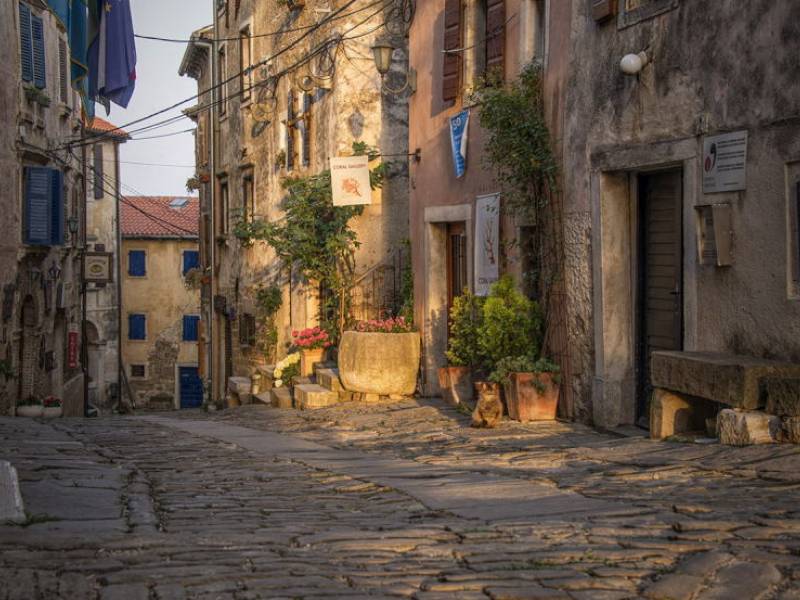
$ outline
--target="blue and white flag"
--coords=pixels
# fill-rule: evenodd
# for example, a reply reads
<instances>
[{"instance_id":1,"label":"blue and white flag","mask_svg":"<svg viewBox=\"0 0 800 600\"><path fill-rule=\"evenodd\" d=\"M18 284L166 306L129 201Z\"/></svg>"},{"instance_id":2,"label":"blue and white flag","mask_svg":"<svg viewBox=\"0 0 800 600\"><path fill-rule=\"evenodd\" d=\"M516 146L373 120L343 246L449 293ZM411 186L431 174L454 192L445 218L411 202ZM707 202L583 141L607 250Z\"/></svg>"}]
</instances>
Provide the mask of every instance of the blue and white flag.
<instances>
[{"instance_id":1,"label":"blue and white flag","mask_svg":"<svg viewBox=\"0 0 800 600\"><path fill-rule=\"evenodd\" d=\"M96 0L99 19L97 35L93 38L89 47L89 93L103 103L109 101L126 108L134 92L136 76L136 64L137 60L132 17L129 0Z\"/></svg>"},{"instance_id":2,"label":"blue and white flag","mask_svg":"<svg viewBox=\"0 0 800 600\"><path fill-rule=\"evenodd\" d=\"M450 133L452 150L456 177L459 178L464 175L466 168L469 116L469 110L465 110L450 118Z\"/></svg>"}]
</instances>

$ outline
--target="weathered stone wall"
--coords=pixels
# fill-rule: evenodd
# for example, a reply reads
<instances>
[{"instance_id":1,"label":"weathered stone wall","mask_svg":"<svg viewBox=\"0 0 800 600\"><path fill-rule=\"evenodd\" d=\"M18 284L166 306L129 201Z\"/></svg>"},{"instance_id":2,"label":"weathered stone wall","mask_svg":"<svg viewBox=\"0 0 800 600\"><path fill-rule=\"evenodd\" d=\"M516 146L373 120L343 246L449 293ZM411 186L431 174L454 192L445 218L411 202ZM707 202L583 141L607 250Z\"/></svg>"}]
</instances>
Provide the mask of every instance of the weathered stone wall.
<instances>
[{"instance_id":1,"label":"weathered stone wall","mask_svg":"<svg viewBox=\"0 0 800 600\"><path fill-rule=\"evenodd\" d=\"M787 176L800 156L800 123L797 116L800 94L797 76L797 56L800 49L800 6L791 0L711 3L652 0L640 3L666 11L626 27L625 15L599 26L591 19L589 2L572 1L571 70L566 96L565 151L565 191L572 335L581 356L590 356L589 348L602 349L594 354L593 368L584 371L583 402L588 403L590 386L601 403L611 399L602 388L621 383L605 381L604 365L609 359L599 298L603 274L612 266L600 258L601 247L596 243L590 252L588 240L601 240L599 199L602 173L615 173L631 183L637 172L677 165L684 170L683 234L684 266L684 345L687 350L723 351L795 361L800 359L800 303L788 292ZM700 173L703 135L747 129L749 133L746 191L703 195ZM722 202L731 204L735 259L732 267L721 268L698 265L694 206ZM618 66L623 54L645 50L651 60L638 77L624 76ZM612 426L621 419L604 415L615 408L595 407L594 420ZM633 249L616 257L618 261L630 261Z\"/></svg>"}]
</instances>

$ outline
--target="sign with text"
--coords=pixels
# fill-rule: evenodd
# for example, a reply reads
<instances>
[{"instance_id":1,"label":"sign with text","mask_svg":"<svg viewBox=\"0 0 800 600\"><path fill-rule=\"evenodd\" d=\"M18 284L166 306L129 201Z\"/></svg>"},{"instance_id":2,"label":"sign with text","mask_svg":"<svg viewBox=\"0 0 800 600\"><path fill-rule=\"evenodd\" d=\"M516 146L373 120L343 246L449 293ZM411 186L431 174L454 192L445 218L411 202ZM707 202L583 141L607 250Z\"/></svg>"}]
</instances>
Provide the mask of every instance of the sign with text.
<instances>
[{"instance_id":1,"label":"sign with text","mask_svg":"<svg viewBox=\"0 0 800 600\"><path fill-rule=\"evenodd\" d=\"M474 250L475 248L475 294L479 296L488 296L491 285L499 279L499 236L500 232L499 227L500 210L499 195L482 196L476 200Z\"/></svg>"},{"instance_id":2,"label":"sign with text","mask_svg":"<svg viewBox=\"0 0 800 600\"><path fill-rule=\"evenodd\" d=\"M463 176L466 170L467 150L469 119L469 110L465 110L450 118L450 130L451 144L456 177L459 178Z\"/></svg>"},{"instance_id":3,"label":"sign with text","mask_svg":"<svg viewBox=\"0 0 800 600\"><path fill-rule=\"evenodd\" d=\"M73 369L77 368L79 365L79 331L73 327L68 331L67 350L67 364L68 368Z\"/></svg>"},{"instance_id":4,"label":"sign with text","mask_svg":"<svg viewBox=\"0 0 800 600\"><path fill-rule=\"evenodd\" d=\"M747 131L741 131L709 137L704 138L703 163L703 193L711 193L735 191L746 189L746 177L747 143L748 135Z\"/></svg>"},{"instance_id":5,"label":"sign with text","mask_svg":"<svg viewBox=\"0 0 800 600\"><path fill-rule=\"evenodd\" d=\"M333 206L366 205L371 203L371 194L369 160L368 156L338 157L333 157L330 162Z\"/></svg>"},{"instance_id":6,"label":"sign with text","mask_svg":"<svg viewBox=\"0 0 800 600\"><path fill-rule=\"evenodd\" d=\"M87 283L109 283L113 281L113 262L111 253L99 252L87 252L84 256L84 281Z\"/></svg>"}]
</instances>

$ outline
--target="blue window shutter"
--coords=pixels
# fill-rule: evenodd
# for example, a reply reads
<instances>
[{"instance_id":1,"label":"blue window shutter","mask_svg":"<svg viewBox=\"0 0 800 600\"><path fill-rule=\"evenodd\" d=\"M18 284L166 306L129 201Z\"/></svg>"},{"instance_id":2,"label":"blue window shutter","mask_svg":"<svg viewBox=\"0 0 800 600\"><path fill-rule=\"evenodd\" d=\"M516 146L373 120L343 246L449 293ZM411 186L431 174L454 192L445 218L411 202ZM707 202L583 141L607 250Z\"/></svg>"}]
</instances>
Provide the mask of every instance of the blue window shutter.
<instances>
[{"instance_id":1,"label":"blue window shutter","mask_svg":"<svg viewBox=\"0 0 800 600\"><path fill-rule=\"evenodd\" d=\"M51 210L52 203L51 194L52 187L51 178L51 170L44 167L25 167L25 212L23 241L26 245L51 245L51 229L52 225Z\"/></svg>"},{"instance_id":2,"label":"blue window shutter","mask_svg":"<svg viewBox=\"0 0 800 600\"><path fill-rule=\"evenodd\" d=\"M183 263L182 274L186 276L186 273L192 269L199 267L199 251L183 251Z\"/></svg>"},{"instance_id":3,"label":"blue window shutter","mask_svg":"<svg viewBox=\"0 0 800 600\"><path fill-rule=\"evenodd\" d=\"M133 276L142 277L146 275L146 258L145 251L139 250L131 250L128 254L128 275Z\"/></svg>"},{"instance_id":4,"label":"blue window shutter","mask_svg":"<svg viewBox=\"0 0 800 600\"><path fill-rule=\"evenodd\" d=\"M64 244L64 216L65 211L64 202L64 193L63 174L60 170L50 169L51 197L51 213L50 218L51 222L50 241L51 245L55 245L59 246Z\"/></svg>"},{"instance_id":5,"label":"blue window shutter","mask_svg":"<svg viewBox=\"0 0 800 600\"><path fill-rule=\"evenodd\" d=\"M198 328L199 316L191 315L183 316L183 341L198 341Z\"/></svg>"},{"instance_id":6,"label":"blue window shutter","mask_svg":"<svg viewBox=\"0 0 800 600\"><path fill-rule=\"evenodd\" d=\"M31 10L26 4L19 2L20 35L21 65L22 75L22 80L28 82L33 81L33 56L31 26Z\"/></svg>"},{"instance_id":7,"label":"blue window shutter","mask_svg":"<svg viewBox=\"0 0 800 600\"><path fill-rule=\"evenodd\" d=\"M46 88L45 61L44 30L42 18L32 15L31 16L32 52L33 56L34 78L34 83L37 88L42 89Z\"/></svg>"},{"instance_id":8,"label":"blue window shutter","mask_svg":"<svg viewBox=\"0 0 800 600\"><path fill-rule=\"evenodd\" d=\"M129 327L128 338L131 340L146 340L146 316L142 314L129 314Z\"/></svg>"}]
</instances>

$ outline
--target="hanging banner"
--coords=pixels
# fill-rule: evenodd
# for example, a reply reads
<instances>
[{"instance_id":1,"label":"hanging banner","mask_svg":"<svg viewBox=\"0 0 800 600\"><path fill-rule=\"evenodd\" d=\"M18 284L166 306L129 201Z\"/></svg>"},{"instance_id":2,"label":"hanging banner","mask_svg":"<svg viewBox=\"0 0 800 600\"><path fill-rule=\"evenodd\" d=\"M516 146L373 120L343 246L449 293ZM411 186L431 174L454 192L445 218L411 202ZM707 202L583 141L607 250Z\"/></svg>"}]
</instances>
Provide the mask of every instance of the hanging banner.
<instances>
[{"instance_id":1,"label":"hanging banner","mask_svg":"<svg viewBox=\"0 0 800 600\"><path fill-rule=\"evenodd\" d=\"M371 193L369 163L369 156L333 157L330 162L333 206L366 205L371 203Z\"/></svg>"},{"instance_id":2,"label":"hanging banner","mask_svg":"<svg viewBox=\"0 0 800 600\"><path fill-rule=\"evenodd\" d=\"M452 150L456 177L459 178L463 176L466 169L467 149L469 118L469 111L465 110L450 118L450 133Z\"/></svg>"},{"instance_id":3,"label":"hanging banner","mask_svg":"<svg viewBox=\"0 0 800 600\"><path fill-rule=\"evenodd\" d=\"M75 329L68 330L67 353L67 364L68 368L73 369L77 368L79 365L79 332Z\"/></svg>"},{"instance_id":4,"label":"hanging banner","mask_svg":"<svg viewBox=\"0 0 800 600\"><path fill-rule=\"evenodd\" d=\"M474 247L475 251L475 294L479 296L488 296L491 285L499 279L499 254L500 248L499 239L500 233L499 222L500 196L496 194L489 196L484 196L477 198L476 203Z\"/></svg>"}]
</instances>

